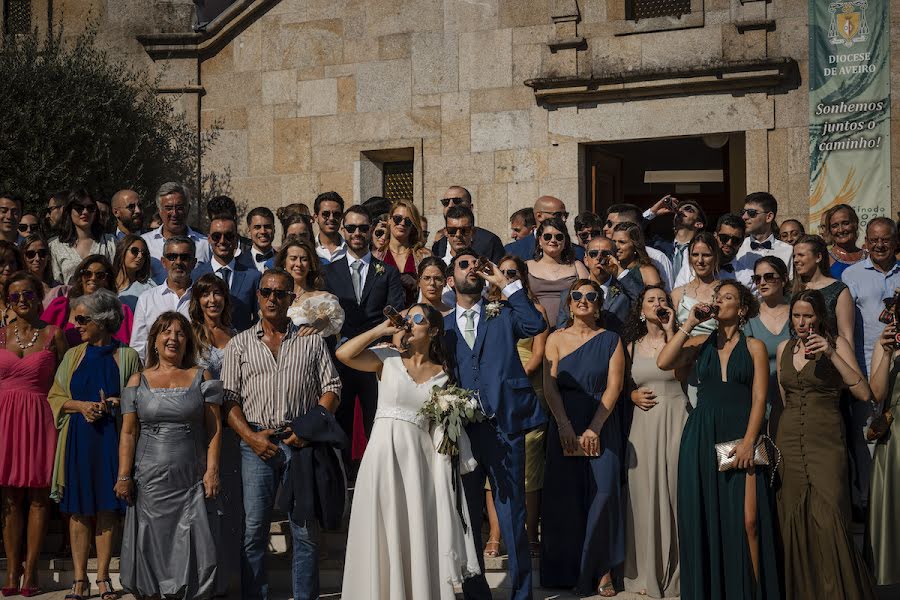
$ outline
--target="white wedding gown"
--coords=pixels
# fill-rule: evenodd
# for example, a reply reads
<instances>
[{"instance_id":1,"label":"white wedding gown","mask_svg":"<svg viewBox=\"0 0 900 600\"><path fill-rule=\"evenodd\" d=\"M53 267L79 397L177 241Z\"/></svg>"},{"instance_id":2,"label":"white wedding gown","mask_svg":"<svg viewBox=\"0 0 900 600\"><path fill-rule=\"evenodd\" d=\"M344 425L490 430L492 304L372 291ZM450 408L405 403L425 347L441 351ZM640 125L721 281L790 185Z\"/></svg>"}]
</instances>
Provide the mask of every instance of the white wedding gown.
<instances>
[{"instance_id":1,"label":"white wedding gown","mask_svg":"<svg viewBox=\"0 0 900 600\"><path fill-rule=\"evenodd\" d=\"M409 375L397 351L391 348L375 348L375 352L383 362L375 424L358 473L352 507L341 598L353 600L454 600L453 585L480 572L468 513L461 487L462 511L468 528L465 533L455 504L450 457L437 453L427 422L415 414L429 398L433 385L443 386L448 376L442 372L423 384L416 384Z\"/></svg>"}]
</instances>

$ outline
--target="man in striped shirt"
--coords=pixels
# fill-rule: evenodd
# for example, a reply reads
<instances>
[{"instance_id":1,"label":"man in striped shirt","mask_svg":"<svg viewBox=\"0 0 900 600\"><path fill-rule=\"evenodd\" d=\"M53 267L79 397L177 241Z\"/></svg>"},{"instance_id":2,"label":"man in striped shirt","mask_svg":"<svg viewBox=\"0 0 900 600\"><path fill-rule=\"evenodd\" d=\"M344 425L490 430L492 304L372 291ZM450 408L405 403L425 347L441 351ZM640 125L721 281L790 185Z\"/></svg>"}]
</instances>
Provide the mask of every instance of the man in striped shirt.
<instances>
[{"instance_id":1,"label":"man in striped shirt","mask_svg":"<svg viewBox=\"0 0 900 600\"><path fill-rule=\"evenodd\" d=\"M242 556L242 598L267 600L268 586L265 562L271 516L277 490L285 476L291 455L289 446L302 447L307 443L288 430L280 440L275 431L320 404L333 414L339 403L341 383L323 338L318 335L299 336L286 314L295 297L293 279L284 270L268 269L262 276L257 294L262 319L255 326L235 336L226 347L221 376L224 383L228 423L241 438L243 493L245 523ZM318 525L314 520L297 523L290 521L293 544L292 576L294 598L318 598Z\"/></svg>"}]
</instances>

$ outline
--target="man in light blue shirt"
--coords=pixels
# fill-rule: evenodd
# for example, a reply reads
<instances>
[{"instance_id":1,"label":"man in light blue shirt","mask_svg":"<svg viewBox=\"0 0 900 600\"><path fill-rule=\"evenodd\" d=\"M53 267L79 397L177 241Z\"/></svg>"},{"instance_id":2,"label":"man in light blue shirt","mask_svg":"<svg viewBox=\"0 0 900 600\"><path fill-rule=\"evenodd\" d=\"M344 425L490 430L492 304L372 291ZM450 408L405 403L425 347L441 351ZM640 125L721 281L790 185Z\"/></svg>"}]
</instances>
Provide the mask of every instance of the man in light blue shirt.
<instances>
[{"instance_id":1,"label":"man in light blue shirt","mask_svg":"<svg viewBox=\"0 0 900 600\"><path fill-rule=\"evenodd\" d=\"M146 232L142 236L146 242L151 256L152 279L159 284L165 281L167 274L162 258L166 241L173 236L181 236L189 238L195 243L195 263L209 262L211 254L206 235L194 230L187 225L187 217L189 209L189 195L187 190L183 185L173 182L167 182L160 187L157 193L157 204L162 222L161 227Z\"/></svg>"}]
</instances>

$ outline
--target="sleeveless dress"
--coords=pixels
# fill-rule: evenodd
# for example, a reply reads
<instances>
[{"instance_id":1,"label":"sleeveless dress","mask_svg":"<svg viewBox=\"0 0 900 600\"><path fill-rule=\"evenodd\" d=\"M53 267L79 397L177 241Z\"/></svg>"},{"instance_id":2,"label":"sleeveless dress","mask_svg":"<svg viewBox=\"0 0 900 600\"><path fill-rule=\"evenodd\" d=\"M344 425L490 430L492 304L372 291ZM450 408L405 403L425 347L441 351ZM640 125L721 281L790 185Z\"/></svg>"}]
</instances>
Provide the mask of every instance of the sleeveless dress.
<instances>
[{"instance_id":1,"label":"sleeveless dress","mask_svg":"<svg viewBox=\"0 0 900 600\"><path fill-rule=\"evenodd\" d=\"M757 522L759 549L759 579L755 581L744 525L745 470L718 471L714 444L744 438L751 408L751 388L754 372L752 359L743 333L732 351L727 366L727 381L722 381L721 366L714 332L701 347L695 364L700 382L697 407L689 415L682 438L678 472L678 525L680 546L681 600L771 600L780 598L775 533L775 516L771 504L767 470L756 470Z\"/></svg>"},{"instance_id":2,"label":"sleeveless dress","mask_svg":"<svg viewBox=\"0 0 900 600\"><path fill-rule=\"evenodd\" d=\"M757 339L765 344L769 360L769 386L767 392L766 418L769 419L774 409L777 414L780 410L781 406L780 392L778 387L776 358L777 354L777 349L781 342L790 338L790 318L786 320L779 333L773 334L758 316L749 320L745 326L743 332L746 336Z\"/></svg>"},{"instance_id":3,"label":"sleeveless dress","mask_svg":"<svg viewBox=\"0 0 900 600\"><path fill-rule=\"evenodd\" d=\"M547 436L547 453L541 511L542 533L540 575L541 586L551 588L575 588L579 594L595 594L601 576L624 561L625 549L620 457L623 451L621 433L621 410L618 403L604 424L600 434L601 454L597 457L567 457L563 455L557 423L551 419ZM567 415L577 435L586 430L597 410L607 381L608 366L619 341L619 336L610 331L603 331L560 360L556 380Z\"/></svg>"},{"instance_id":4,"label":"sleeveless dress","mask_svg":"<svg viewBox=\"0 0 900 600\"><path fill-rule=\"evenodd\" d=\"M126 388L122 398L122 413L136 413L141 425L136 449L133 475L136 488L135 504L127 509L121 552L121 581L124 588L138 597L210 598L217 592L217 522L215 500L206 500L202 481L206 468L207 434L205 426L205 404L222 404L222 381L202 381L203 369L198 368L190 387L152 388L142 374L139 386Z\"/></svg>"},{"instance_id":5,"label":"sleeveless dress","mask_svg":"<svg viewBox=\"0 0 900 600\"><path fill-rule=\"evenodd\" d=\"M408 307L416 303L419 291L418 286L418 278L416 262L412 251L407 256L407 260L403 266L398 265L393 255L390 251L386 251L383 261L387 264L396 267L400 273L400 281L404 289L405 299L405 306Z\"/></svg>"},{"instance_id":6,"label":"sleeveless dress","mask_svg":"<svg viewBox=\"0 0 900 600\"><path fill-rule=\"evenodd\" d=\"M551 331L558 327L557 320L559 309L561 292L570 288L573 283L577 280L577 273L556 280L545 279L529 274L529 282L531 290L541 306L547 311L548 325Z\"/></svg>"},{"instance_id":7,"label":"sleeveless dress","mask_svg":"<svg viewBox=\"0 0 900 600\"><path fill-rule=\"evenodd\" d=\"M829 359L823 355L805 364L798 373L793 358L798 342L792 339L785 347L781 361L781 383L785 391L785 405L777 438L783 457L779 472L782 484L776 498L783 545L783 566L787 600L838 598L845 600L875 600L873 580L856 548L849 527L852 521L846 439L839 404L843 380Z\"/></svg>"},{"instance_id":8,"label":"sleeveless dress","mask_svg":"<svg viewBox=\"0 0 900 600\"><path fill-rule=\"evenodd\" d=\"M464 531L455 503L456 492L462 484L459 477L454 484L450 458L437 452L428 422L416 414L430 396L433 386L445 386L449 378L443 371L420 385L412 380L398 352L392 348L372 348L383 364L379 387L378 407L372 431L357 477L350 520L341 598L383 600L455 600L454 585L480 572L467 505L462 500L461 509L468 528Z\"/></svg>"},{"instance_id":9,"label":"sleeveless dress","mask_svg":"<svg viewBox=\"0 0 900 600\"><path fill-rule=\"evenodd\" d=\"M626 513L626 551L624 569L624 590L638 593L645 591L651 597L674 597L679 595L678 531L676 523L678 459L683 428L688 416L687 410L688 400L673 371L663 371L657 367L655 358L642 356L633 350L632 375L636 388L647 387L654 391L658 404L647 411L634 408L626 455L628 478Z\"/></svg>"},{"instance_id":10,"label":"sleeveless dress","mask_svg":"<svg viewBox=\"0 0 900 600\"><path fill-rule=\"evenodd\" d=\"M836 313L836 308L839 295L845 290L849 288L847 285L840 281L836 281L818 290L824 295L827 313L825 324L829 333L834 336L838 335Z\"/></svg>"},{"instance_id":11,"label":"sleeveless dress","mask_svg":"<svg viewBox=\"0 0 900 600\"><path fill-rule=\"evenodd\" d=\"M45 488L50 486L57 441L57 431L47 397L56 369L56 358L52 348L56 327L48 324L47 341L44 348L21 358L6 348L6 328L0 328L0 487Z\"/></svg>"},{"instance_id":12,"label":"sleeveless dress","mask_svg":"<svg viewBox=\"0 0 900 600\"><path fill-rule=\"evenodd\" d=\"M700 301L683 293L682 297L676 308L676 316L678 323L685 323L694 306L700 303ZM698 378L695 364L690 370L687 377L686 392L692 407L696 407L698 400ZM691 337L695 336L708 335L717 329L718 325L716 319L709 319L699 324L691 330Z\"/></svg>"}]
</instances>

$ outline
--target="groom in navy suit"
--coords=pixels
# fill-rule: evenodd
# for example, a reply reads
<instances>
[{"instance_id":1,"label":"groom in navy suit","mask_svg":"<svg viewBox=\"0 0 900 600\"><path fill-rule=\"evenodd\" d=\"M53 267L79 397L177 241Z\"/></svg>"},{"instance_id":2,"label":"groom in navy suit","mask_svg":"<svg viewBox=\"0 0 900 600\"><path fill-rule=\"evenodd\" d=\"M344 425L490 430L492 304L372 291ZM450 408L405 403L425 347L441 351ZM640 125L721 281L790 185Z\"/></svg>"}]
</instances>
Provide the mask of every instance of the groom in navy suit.
<instances>
[{"instance_id":1,"label":"groom in navy suit","mask_svg":"<svg viewBox=\"0 0 900 600\"><path fill-rule=\"evenodd\" d=\"M487 421L470 424L467 429L478 468L464 477L464 485L478 556L482 556L481 532L485 476L490 481L503 538L507 542L509 575L512 586L511 599L523 600L532 598L531 559L525 529L526 516L524 479L525 457L524 439L526 431L544 424L547 418L526 375L516 348L518 339L531 338L548 327L518 281L510 283L502 272L494 266L491 273L475 272L476 254L472 249L462 249L451 260L449 284L455 289L457 301L454 311L445 317L445 334L448 351L455 356L454 375L460 387L477 391ZM465 598L475 600L492 598L484 575L465 580L463 588ZM481 295L486 281L500 288L508 302L487 304Z\"/></svg>"}]
</instances>

